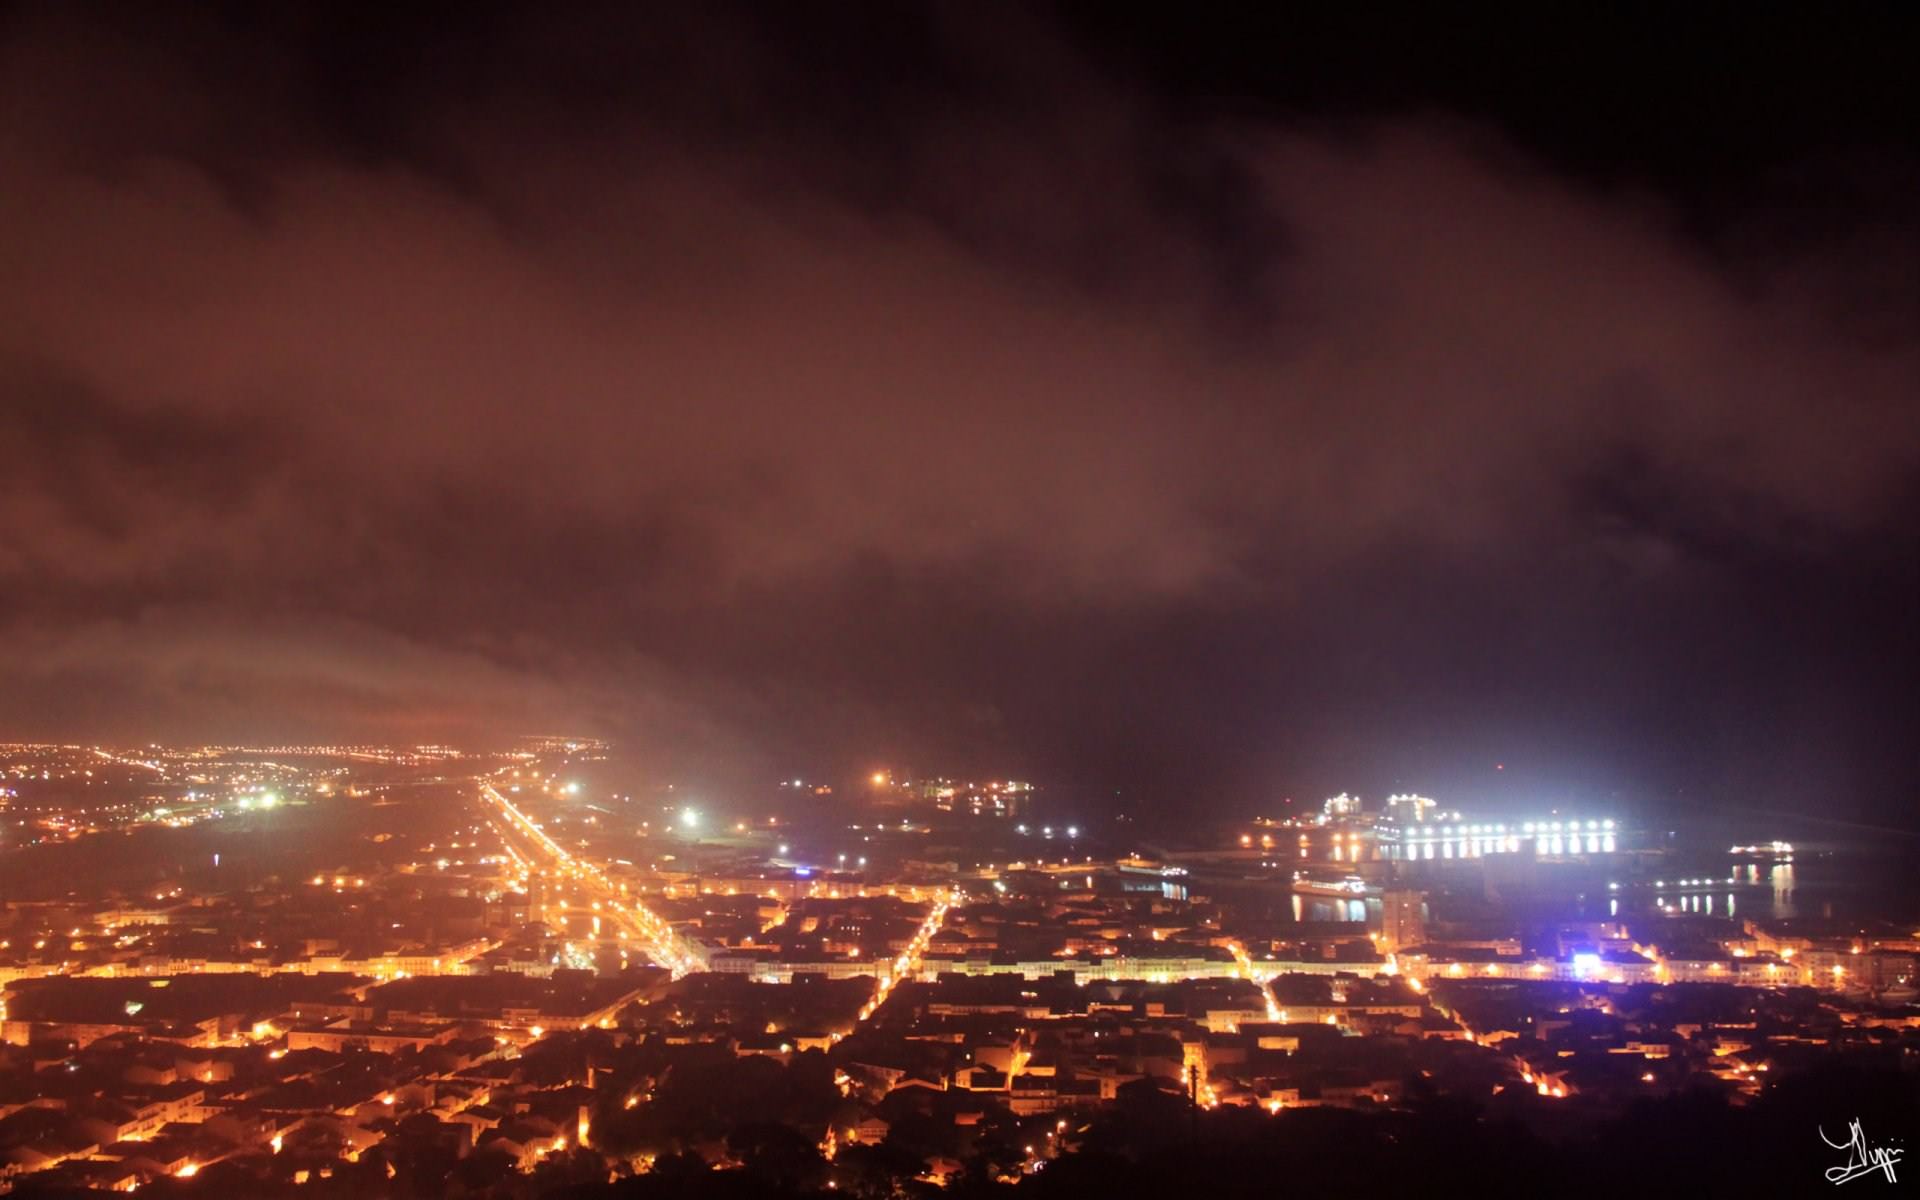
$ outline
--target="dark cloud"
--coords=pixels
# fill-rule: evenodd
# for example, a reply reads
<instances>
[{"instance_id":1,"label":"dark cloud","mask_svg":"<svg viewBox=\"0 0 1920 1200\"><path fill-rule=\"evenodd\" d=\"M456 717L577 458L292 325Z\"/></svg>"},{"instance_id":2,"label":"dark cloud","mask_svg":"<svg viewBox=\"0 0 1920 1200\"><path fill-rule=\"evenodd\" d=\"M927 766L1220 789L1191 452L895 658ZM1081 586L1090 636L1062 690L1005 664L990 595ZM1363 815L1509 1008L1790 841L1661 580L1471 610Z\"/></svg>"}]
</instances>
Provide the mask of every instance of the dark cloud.
<instances>
[{"instance_id":1,"label":"dark cloud","mask_svg":"<svg viewBox=\"0 0 1920 1200\"><path fill-rule=\"evenodd\" d=\"M886 758L1237 800L1295 786L1471 785L1494 757L1525 763L1541 787L1650 795L1855 788L1868 806L1905 766L1888 714L1914 713L1892 661L1912 665L1912 568L1884 549L1914 515L1916 341L1886 314L1911 310L1912 244L1896 219L1844 238L1780 229L1760 204L1706 234L1669 189L1576 180L1490 124L1411 110L1340 119L1201 116L1090 60L1043 20L959 12L817 28L733 10L639 26L610 9L548 21L486 7L464 21L394 27L291 10L112 22L53 8L15 14L0 53L0 390L0 568L11 669L0 717L23 734L487 737L563 724L609 731L670 770L732 778Z\"/></svg>"}]
</instances>

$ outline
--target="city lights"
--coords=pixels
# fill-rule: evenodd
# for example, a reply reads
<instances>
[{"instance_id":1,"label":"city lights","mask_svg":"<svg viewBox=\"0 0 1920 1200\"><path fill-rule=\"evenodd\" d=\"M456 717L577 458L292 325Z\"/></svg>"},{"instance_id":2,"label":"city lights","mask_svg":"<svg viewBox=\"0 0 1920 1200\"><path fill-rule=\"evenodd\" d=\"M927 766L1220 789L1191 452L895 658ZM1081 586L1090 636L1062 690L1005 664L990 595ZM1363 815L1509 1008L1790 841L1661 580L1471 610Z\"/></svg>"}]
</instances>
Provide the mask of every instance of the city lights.
<instances>
[{"instance_id":1,"label":"city lights","mask_svg":"<svg viewBox=\"0 0 1920 1200\"><path fill-rule=\"evenodd\" d=\"M899 5L94 5L36 2L0 16L0 612L0 1195L265 1200L815 1196L1032 1200L1354 1195L1797 1196L1909 1166L1920 1092L1920 809L1909 790L1920 719L1920 75L1905 6Z\"/></svg>"}]
</instances>

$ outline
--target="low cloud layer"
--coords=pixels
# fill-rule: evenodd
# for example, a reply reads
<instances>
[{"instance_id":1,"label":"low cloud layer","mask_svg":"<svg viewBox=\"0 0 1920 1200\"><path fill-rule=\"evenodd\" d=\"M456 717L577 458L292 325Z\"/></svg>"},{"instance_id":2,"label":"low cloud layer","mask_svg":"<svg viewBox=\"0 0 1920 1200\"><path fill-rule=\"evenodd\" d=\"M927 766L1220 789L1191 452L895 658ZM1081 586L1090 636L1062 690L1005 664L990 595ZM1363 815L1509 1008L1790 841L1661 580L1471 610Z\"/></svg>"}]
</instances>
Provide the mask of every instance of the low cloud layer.
<instances>
[{"instance_id":1,"label":"low cloud layer","mask_svg":"<svg viewBox=\"0 0 1920 1200\"><path fill-rule=\"evenodd\" d=\"M655 80L588 103L512 86L382 91L378 139L207 34L152 51L50 11L17 19L0 53L0 453L0 584L9 667L0 718L21 735L494 737L559 726L608 732L671 771L731 778L901 760L1249 797L1348 778L1469 783L1484 758L1516 757L1549 788L1872 787L1895 767L1878 664L1915 650L1896 613L1914 578L1886 542L1914 513L1916 342L1889 329L1854 240L1843 246L1701 237L1654 188L1600 191L1557 175L1492 129L1431 112L1339 124L1175 117L1042 31L946 53L1023 104L914 104L870 122L815 97L788 115L785 52L715 28L698 56L670 38ZM541 62L596 63L585 33L526 50ZM1887 233L1872 261L1912 252Z\"/></svg>"}]
</instances>

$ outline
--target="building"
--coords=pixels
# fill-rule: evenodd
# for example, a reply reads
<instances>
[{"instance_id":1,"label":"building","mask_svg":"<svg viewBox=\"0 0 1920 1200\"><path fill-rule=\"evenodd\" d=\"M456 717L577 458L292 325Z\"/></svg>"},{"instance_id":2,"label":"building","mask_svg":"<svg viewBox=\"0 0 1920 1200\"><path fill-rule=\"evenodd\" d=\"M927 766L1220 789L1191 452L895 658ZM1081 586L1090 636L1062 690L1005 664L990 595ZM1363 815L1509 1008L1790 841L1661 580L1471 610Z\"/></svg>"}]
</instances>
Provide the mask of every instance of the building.
<instances>
[{"instance_id":1,"label":"building","mask_svg":"<svg viewBox=\"0 0 1920 1200\"><path fill-rule=\"evenodd\" d=\"M1404 826L1417 825L1428 819L1438 804L1430 798L1409 793L1389 796L1387 802L1387 814L1390 819Z\"/></svg>"},{"instance_id":2,"label":"building","mask_svg":"<svg viewBox=\"0 0 1920 1200\"><path fill-rule=\"evenodd\" d=\"M1390 952L1425 944L1427 937L1425 914L1425 893L1408 889L1390 889L1382 895L1382 922L1381 949Z\"/></svg>"}]
</instances>

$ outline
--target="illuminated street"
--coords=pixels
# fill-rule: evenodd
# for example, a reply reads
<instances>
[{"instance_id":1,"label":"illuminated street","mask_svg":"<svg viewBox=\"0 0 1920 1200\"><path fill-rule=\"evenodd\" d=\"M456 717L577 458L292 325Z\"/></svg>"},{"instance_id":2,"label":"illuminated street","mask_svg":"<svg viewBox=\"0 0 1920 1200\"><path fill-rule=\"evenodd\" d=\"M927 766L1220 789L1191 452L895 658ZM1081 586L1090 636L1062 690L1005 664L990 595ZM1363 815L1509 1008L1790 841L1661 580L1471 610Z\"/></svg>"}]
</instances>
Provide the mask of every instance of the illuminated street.
<instances>
[{"instance_id":1,"label":"illuminated street","mask_svg":"<svg viewBox=\"0 0 1920 1200\"><path fill-rule=\"evenodd\" d=\"M553 881L556 887L581 894L592 915L589 919L597 932L602 920L610 922L621 939L631 937L650 960L669 969L675 977L704 968L697 956L689 953L666 923L624 889L609 882L602 868L566 851L502 794L491 780L478 781L479 794L537 856L524 864L526 870L539 872ZM548 906L558 912L560 906Z\"/></svg>"}]
</instances>

